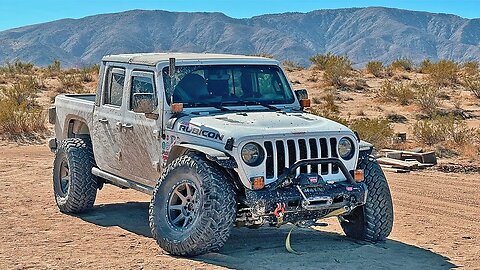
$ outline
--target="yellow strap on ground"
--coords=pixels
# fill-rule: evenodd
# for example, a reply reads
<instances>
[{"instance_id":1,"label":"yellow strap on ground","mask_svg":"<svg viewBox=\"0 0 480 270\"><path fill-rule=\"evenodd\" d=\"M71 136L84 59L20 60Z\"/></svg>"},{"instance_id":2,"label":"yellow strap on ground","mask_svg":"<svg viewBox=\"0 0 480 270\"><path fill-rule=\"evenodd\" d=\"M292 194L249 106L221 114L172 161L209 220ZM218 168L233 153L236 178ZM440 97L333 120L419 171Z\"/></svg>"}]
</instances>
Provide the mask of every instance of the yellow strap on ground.
<instances>
[{"instance_id":1,"label":"yellow strap on ground","mask_svg":"<svg viewBox=\"0 0 480 270\"><path fill-rule=\"evenodd\" d=\"M288 234L285 242L285 246L288 252L298 255L302 255L303 253L295 251L292 247L291 244L291 234L294 229L295 229L296 225L294 223L293 226L290 230Z\"/></svg>"}]
</instances>

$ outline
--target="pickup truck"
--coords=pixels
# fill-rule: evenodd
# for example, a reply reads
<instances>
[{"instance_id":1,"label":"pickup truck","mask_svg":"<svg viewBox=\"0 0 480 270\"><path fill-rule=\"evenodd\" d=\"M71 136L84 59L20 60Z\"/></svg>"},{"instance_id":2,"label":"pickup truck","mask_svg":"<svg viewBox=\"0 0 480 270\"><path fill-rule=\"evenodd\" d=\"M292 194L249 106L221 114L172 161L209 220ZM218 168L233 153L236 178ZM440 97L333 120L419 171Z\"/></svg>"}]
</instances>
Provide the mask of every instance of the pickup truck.
<instances>
[{"instance_id":1,"label":"pickup truck","mask_svg":"<svg viewBox=\"0 0 480 270\"><path fill-rule=\"evenodd\" d=\"M277 226L288 223L304 226L314 225L320 219L333 216L337 217L347 237L374 242L385 240L391 231L393 223L393 207L387 180L372 154L372 145L362 141L356 133L343 125L308 112L310 101L306 90L293 90L280 65L276 60L258 57L214 54L164 53L137 54L109 55L102 59L96 94L76 95L63 94L56 97L54 106L49 109L49 121L55 125L55 137L49 140L49 147L55 154L53 174L53 184L56 203L61 212L76 213L88 210L93 207L98 189L107 184L134 189L151 195L149 219L152 234L161 248L172 254L191 256L221 249L234 226L256 228L266 224Z\"/></svg>"}]
</instances>

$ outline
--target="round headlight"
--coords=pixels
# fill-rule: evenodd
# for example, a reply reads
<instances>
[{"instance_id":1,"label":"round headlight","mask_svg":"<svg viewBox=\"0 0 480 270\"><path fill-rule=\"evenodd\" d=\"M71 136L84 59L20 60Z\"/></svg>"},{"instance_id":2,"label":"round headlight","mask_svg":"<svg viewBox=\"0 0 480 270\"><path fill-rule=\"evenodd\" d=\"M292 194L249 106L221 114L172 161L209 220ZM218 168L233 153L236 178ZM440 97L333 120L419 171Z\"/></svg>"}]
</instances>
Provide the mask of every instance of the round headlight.
<instances>
[{"instance_id":1,"label":"round headlight","mask_svg":"<svg viewBox=\"0 0 480 270\"><path fill-rule=\"evenodd\" d=\"M264 152L260 145L256 143L246 143L248 144L244 145L241 151L241 155L243 160L247 165L252 166L257 166L261 164L264 158Z\"/></svg>"},{"instance_id":2,"label":"round headlight","mask_svg":"<svg viewBox=\"0 0 480 270\"><path fill-rule=\"evenodd\" d=\"M354 154L354 146L352 140L348 138L344 137L339 141L338 146L338 153L341 158L345 160L348 160L352 158Z\"/></svg>"}]
</instances>

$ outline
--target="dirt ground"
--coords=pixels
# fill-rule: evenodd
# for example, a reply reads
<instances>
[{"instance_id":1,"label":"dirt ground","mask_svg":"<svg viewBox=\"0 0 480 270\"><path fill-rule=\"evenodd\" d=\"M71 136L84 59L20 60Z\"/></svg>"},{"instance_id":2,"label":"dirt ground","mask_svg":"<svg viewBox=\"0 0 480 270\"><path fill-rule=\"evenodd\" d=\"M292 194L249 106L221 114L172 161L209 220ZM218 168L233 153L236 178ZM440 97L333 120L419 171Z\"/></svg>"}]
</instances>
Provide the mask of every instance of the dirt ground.
<instances>
[{"instance_id":1,"label":"dirt ground","mask_svg":"<svg viewBox=\"0 0 480 270\"><path fill-rule=\"evenodd\" d=\"M56 207L52 194L51 172L53 156L45 145L17 146L8 144L0 147L0 269L218 269L223 268L260 269L447 269L463 266L467 269L480 269L480 206L478 192L480 185L478 174L446 174L431 170L406 174L387 174L393 195L395 210L395 223L393 232L386 243L374 245L346 240L335 219L328 219L329 227L295 230L292 237L292 245L303 255L296 255L285 252L284 241L290 227L286 226L279 229L263 228L258 230L236 229L224 248L220 252L189 259L170 256L160 249L150 235L147 219L147 212L149 197L134 191L107 186L99 192L94 210L78 216L61 214Z\"/></svg>"}]
</instances>

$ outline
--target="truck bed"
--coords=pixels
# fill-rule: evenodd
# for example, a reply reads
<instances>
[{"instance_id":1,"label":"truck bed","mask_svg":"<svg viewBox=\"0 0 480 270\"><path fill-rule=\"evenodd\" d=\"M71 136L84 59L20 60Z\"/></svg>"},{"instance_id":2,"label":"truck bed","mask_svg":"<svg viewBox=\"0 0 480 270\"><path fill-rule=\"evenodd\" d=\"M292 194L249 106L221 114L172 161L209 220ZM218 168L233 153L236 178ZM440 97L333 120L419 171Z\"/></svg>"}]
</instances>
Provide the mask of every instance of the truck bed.
<instances>
[{"instance_id":1,"label":"truck bed","mask_svg":"<svg viewBox=\"0 0 480 270\"><path fill-rule=\"evenodd\" d=\"M65 94L59 95L55 98L55 130L56 138L59 142L66 138L68 130L68 123L72 120L79 120L86 124L90 130L93 118L93 111L94 111L96 95L94 94Z\"/></svg>"}]
</instances>

